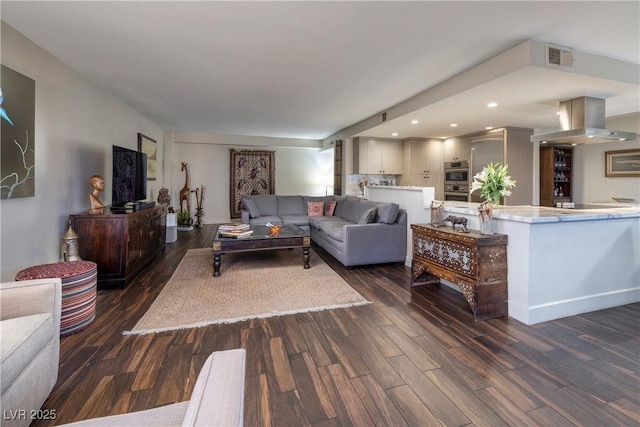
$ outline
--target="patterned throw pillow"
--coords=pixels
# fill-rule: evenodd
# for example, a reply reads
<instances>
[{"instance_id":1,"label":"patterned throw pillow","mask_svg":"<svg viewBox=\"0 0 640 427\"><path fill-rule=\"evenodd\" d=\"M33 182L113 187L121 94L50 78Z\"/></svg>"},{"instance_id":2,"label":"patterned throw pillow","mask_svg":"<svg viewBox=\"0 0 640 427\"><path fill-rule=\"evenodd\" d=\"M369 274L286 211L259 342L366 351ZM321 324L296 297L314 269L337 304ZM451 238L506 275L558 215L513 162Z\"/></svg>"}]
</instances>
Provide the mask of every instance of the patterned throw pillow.
<instances>
[{"instance_id":1,"label":"patterned throw pillow","mask_svg":"<svg viewBox=\"0 0 640 427\"><path fill-rule=\"evenodd\" d=\"M308 216L323 216L324 204L324 202L307 202L307 206Z\"/></svg>"},{"instance_id":2,"label":"patterned throw pillow","mask_svg":"<svg viewBox=\"0 0 640 427\"><path fill-rule=\"evenodd\" d=\"M335 201L329 201L325 202L325 209L324 216L333 216L336 206L337 202Z\"/></svg>"}]
</instances>

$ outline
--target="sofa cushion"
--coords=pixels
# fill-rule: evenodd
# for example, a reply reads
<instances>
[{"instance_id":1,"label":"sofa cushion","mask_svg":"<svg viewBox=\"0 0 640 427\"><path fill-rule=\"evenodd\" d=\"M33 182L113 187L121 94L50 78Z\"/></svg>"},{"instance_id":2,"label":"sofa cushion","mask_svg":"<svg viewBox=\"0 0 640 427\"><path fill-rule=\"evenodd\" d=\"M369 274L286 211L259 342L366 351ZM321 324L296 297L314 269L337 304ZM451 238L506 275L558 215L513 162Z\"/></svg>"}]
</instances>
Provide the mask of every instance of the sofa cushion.
<instances>
[{"instance_id":1,"label":"sofa cushion","mask_svg":"<svg viewBox=\"0 0 640 427\"><path fill-rule=\"evenodd\" d=\"M334 216L322 216L320 217L307 217L309 222L309 225L314 228L318 230L322 229L321 228L321 225L326 222L337 222L349 224L349 222L341 218Z\"/></svg>"},{"instance_id":2,"label":"sofa cushion","mask_svg":"<svg viewBox=\"0 0 640 427\"><path fill-rule=\"evenodd\" d=\"M368 224L374 222L377 212L377 206L371 208L364 212L360 218L359 219L358 224Z\"/></svg>"},{"instance_id":3,"label":"sofa cushion","mask_svg":"<svg viewBox=\"0 0 640 427\"><path fill-rule=\"evenodd\" d=\"M268 194L270 195L247 195L243 196L243 200L251 200L255 203L261 217L262 216L277 216L278 214L277 199L276 195Z\"/></svg>"},{"instance_id":4,"label":"sofa cushion","mask_svg":"<svg viewBox=\"0 0 640 427\"><path fill-rule=\"evenodd\" d=\"M337 204L336 209L334 214L339 217L348 220L352 222L356 222L358 221L351 221L351 219L360 199L350 196L346 196L343 200L339 200Z\"/></svg>"},{"instance_id":5,"label":"sofa cushion","mask_svg":"<svg viewBox=\"0 0 640 427\"><path fill-rule=\"evenodd\" d=\"M370 209L377 207L377 203L367 200L358 200L354 208L349 217L344 218L355 224L360 223L364 214L369 213Z\"/></svg>"},{"instance_id":6,"label":"sofa cushion","mask_svg":"<svg viewBox=\"0 0 640 427\"><path fill-rule=\"evenodd\" d=\"M250 218L256 218L260 217L260 213L256 203L252 200L247 199L243 199L242 203L245 210L246 209L249 213Z\"/></svg>"},{"instance_id":7,"label":"sofa cushion","mask_svg":"<svg viewBox=\"0 0 640 427\"><path fill-rule=\"evenodd\" d=\"M305 205L303 196L277 196L277 211L278 215L304 215L306 206Z\"/></svg>"},{"instance_id":8,"label":"sofa cushion","mask_svg":"<svg viewBox=\"0 0 640 427\"><path fill-rule=\"evenodd\" d=\"M325 209L324 216L333 216L334 214L337 202L335 201L329 201L325 202Z\"/></svg>"},{"instance_id":9,"label":"sofa cushion","mask_svg":"<svg viewBox=\"0 0 640 427\"><path fill-rule=\"evenodd\" d=\"M316 216L324 216L324 202L315 202L307 201L307 215L311 217Z\"/></svg>"},{"instance_id":10,"label":"sofa cushion","mask_svg":"<svg viewBox=\"0 0 640 427\"><path fill-rule=\"evenodd\" d=\"M340 226L342 227L334 227L330 229L328 233L327 233L329 237L340 242L343 242L344 238L344 227Z\"/></svg>"},{"instance_id":11,"label":"sofa cushion","mask_svg":"<svg viewBox=\"0 0 640 427\"><path fill-rule=\"evenodd\" d=\"M342 229L343 226L353 224L348 221L338 217L313 217L309 219L313 227L329 235L330 230L337 228Z\"/></svg>"},{"instance_id":12,"label":"sofa cushion","mask_svg":"<svg viewBox=\"0 0 640 427\"><path fill-rule=\"evenodd\" d=\"M290 224L298 226L309 226L309 217L306 215L281 215L280 217L282 221L283 224Z\"/></svg>"},{"instance_id":13,"label":"sofa cushion","mask_svg":"<svg viewBox=\"0 0 640 427\"><path fill-rule=\"evenodd\" d=\"M5 392L36 357L51 341L52 337L56 335L53 316L49 313L37 314L13 318L0 321L0 349L1 353L0 372L2 379L2 396Z\"/></svg>"},{"instance_id":14,"label":"sofa cushion","mask_svg":"<svg viewBox=\"0 0 640 427\"><path fill-rule=\"evenodd\" d=\"M265 225L269 223L276 225L284 223L283 222L280 216L261 216L260 217L253 219L251 219L251 224L261 225Z\"/></svg>"},{"instance_id":15,"label":"sofa cushion","mask_svg":"<svg viewBox=\"0 0 640 427\"><path fill-rule=\"evenodd\" d=\"M375 222L380 223L392 224L396 221L399 209L399 205L395 203L379 203L378 206Z\"/></svg>"}]
</instances>

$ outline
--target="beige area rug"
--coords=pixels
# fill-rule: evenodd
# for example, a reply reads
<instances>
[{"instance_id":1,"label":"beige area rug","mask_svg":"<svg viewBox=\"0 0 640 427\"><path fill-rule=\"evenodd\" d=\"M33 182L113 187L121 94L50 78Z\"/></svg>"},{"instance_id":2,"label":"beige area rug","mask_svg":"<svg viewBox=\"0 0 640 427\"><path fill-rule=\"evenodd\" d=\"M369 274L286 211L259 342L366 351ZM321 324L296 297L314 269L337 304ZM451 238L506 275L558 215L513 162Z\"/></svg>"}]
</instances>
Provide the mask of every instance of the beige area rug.
<instances>
[{"instance_id":1,"label":"beige area rug","mask_svg":"<svg viewBox=\"0 0 640 427\"><path fill-rule=\"evenodd\" d=\"M250 319L368 304L370 303L351 287L311 249L310 254L310 269L303 269L302 249L262 251L221 255L221 275L213 278L213 254L210 248L189 250L180 263L169 281L148 310L131 331L125 331L124 335L143 334L223 323L232 323Z\"/></svg>"}]
</instances>

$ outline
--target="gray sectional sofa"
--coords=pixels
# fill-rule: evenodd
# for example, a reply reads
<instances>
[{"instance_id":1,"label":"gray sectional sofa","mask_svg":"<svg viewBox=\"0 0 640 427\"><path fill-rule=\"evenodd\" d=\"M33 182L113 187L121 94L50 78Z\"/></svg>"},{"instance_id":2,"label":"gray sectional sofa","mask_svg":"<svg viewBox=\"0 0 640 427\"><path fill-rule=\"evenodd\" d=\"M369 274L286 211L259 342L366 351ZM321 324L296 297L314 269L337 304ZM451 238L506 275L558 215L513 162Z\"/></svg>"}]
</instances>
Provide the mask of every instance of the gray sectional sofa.
<instances>
[{"instance_id":1,"label":"gray sectional sofa","mask_svg":"<svg viewBox=\"0 0 640 427\"><path fill-rule=\"evenodd\" d=\"M372 264L395 262L405 262L407 246L407 213L398 204L375 202L349 196L330 196L322 197L263 195L247 195L242 198L241 218L243 223L258 224L294 224L309 232L312 240L347 267ZM331 202L336 202L333 213L327 211ZM323 215L316 215L321 203Z\"/></svg>"}]
</instances>

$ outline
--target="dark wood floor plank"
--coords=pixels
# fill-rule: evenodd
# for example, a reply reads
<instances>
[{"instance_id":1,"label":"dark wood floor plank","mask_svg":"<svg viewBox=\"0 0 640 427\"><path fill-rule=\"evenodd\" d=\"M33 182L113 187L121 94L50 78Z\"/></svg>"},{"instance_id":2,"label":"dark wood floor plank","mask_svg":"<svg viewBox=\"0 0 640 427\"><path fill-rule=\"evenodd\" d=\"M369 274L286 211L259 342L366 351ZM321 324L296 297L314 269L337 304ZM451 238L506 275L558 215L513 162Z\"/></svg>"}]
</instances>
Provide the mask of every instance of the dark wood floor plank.
<instances>
[{"instance_id":1,"label":"dark wood floor plank","mask_svg":"<svg viewBox=\"0 0 640 427\"><path fill-rule=\"evenodd\" d=\"M321 367L321 376L333 399L339 399L343 404L336 405L336 401L332 400L337 410L337 414L340 420L343 425L364 426L372 426L374 423L351 383L343 367L339 363L325 367Z\"/></svg>"},{"instance_id":2,"label":"dark wood floor plank","mask_svg":"<svg viewBox=\"0 0 640 427\"><path fill-rule=\"evenodd\" d=\"M429 410L409 386L405 385L386 390L387 394L399 410L408 425L414 426L437 427L445 425L433 414Z\"/></svg>"},{"instance_id":3,"label":"dark wood floor plank","mask_svg":"<svg viewBox=\"0 0 640 427\"><path fill-rule=\"evenodd\" d=\"M448 371L457 375L462 383L470 390L477 390L492 386L491 383L479 373L474 365L468 365L462 362L457 358L452 356L448 349L438 345L434 338L427 336L413 338L413 341L423 349L439 366Z\"/></svg>"},{"instance_id":4,"label":"dark wood floor plank","mask_svg":"<svg viewBox=\"0 0 640 427\"><path fill-rule=\"evenodd\" d=\"M503 420L488 406L484 405L480 399L471 391L462 386L447 372L443 369L436 369L425 372L425 375L453 402L455 402L456 406L477 426L497 427L501 426L506 427L509 425Z\"/></svg>"},{"instance_id":5,"label":"dark wood floor plank","mask_svg":"<svg viewBox=\"0 0 640 427\"><path fill-rule=\"evenodd\" d=\"M489 387L484 389L478 390L474 393L481 401L504 421L507 425L514 426L526 426L533 427L541 425L537 422L525 411L521 407L515 403L513 398L508 394L510 390L506 390L502 392L493 387Z\"/></svg>"},{"instance_id":6,"label":"dark wood floor plank","mask_svg":"<svg viewBox=\"0 0 640 427\"><path fill-rule=\"evenodd\" d=\"M564 417L553 409L547 406L545 406L531 411L527 414L533 419L540 425L544 426L565 427L574 427L577 425Z\"/></svg>"},{"instance_id":7,"label":"dark wood floor plank","mask_svg":"<svg viewBox=\"0 0 640 427\"><path fill-rule=\"evenodd\" d=\"M309 348L306 343L300 326L294 316L281 316L279 318L285 342L285 346L289 355L300 353L309 352Z\"/></svg>"},{"instance_id":8,"label":"dark wood floor plank","mask_svg":"<svg viewBox=\"0 0 640 427\"><path fill-rule=\"evenodd\" d=\"M359 352L351 343L348 338L341 335L336 336L329 336L327 337L336 356L344 371L349 378L370 374L370 371Z\"/></svg>"},{"instance_id":9,"label":"dark wood floor plank","mask_svg":"<svg viewBox=\"0 0 640 427\"><path fill-rule=\"evenodd\" d=\"M459 410L455 403L448 398L407 356L400 356L388 359L402 377L407 384L420 399L429 410L443 424L449 426L461 426L466 425L471 422L465 414Z\"/></svg>"},{"instance_id":10,"label":"dark wood floor plank","mask_svg":"<svg viewBox=\"0 0 640 427\"><path fill-rule=\"evenodd\" d=\"M274 337L269 340L270 347L271 361L273 365L273 371L275 374L275 379L278 386L278 390L281 392L285 392L295 390L296 386L291 367L289 363L289 358L284 347L283 341L281 337Z\"/></svg>"},{"instance_id":11,"label":"dark wood floor plank","mask_svg":"<svg viewBox=\"0 0 640 427\"><path fill-rule=\"evenodd\" d=\"M360 319L360 326L365 335L380 352L386 357L391 357L403 354L402 350L384 333L372 318L364 314Z\"/></svg>"},{"instance_id":12,"label":"dark wood floor plank","mask_svg":"<svg viewBox=\"0 0 640 427\"><path fill-rule=\"evenodd\" d=\"M337 358L334 353L330 343L315 322L306 322L299 325L306 344L315 361L316 366L327 366L337 362Z\"/></svg>"},{"instance_id":13,"label":"dark wood floor plank","mask_svg":"<svg viewBox=\"0 0 640 427\"><path fill-rule=\"evenodd\" d=\"M272 425L272 419L268 385L267 384L266 374L251 376L246 377L245 384L245 389L253 391L245 396L245 407L250 408L244 411L244 423L248 426L257 426L268 427Z\"/></svg>"},{"instance_id":14,"label":"dark wood floor plank","mask_svg":"<svg viewBox=\"0 0 640 427\"><path fill-rule=\"evenodd\" d=\"M601 404L599 400L581 389L580 387L571 385L551 392L547 397L548 405L556 411L577 424L585 426L589 425L606 426L614 425L619 426L627 426L632 425L638 421L631 419L609 406Z\"/></svg>"},{"instance_id":15,"label":"dark wood floor plank","mask_svg":"<svg viewBox=\"0 0 640 427\"><path fill-rule=\"evenodd\" d=\"M384 389L394 387L405 384L403 380L389 363L385 357L376 348L364 335L354 335L349 338L356 349L360 352L362 358L380 386Z\"/></svg>"},{"instance_id":16,"label":"dark wood floor plank","mask_svg":"<svg viewBox=\"0 0 640 427\"><path fill-rule=\"evenodd\" d=\"M336 417L337 415L327 391L309 353L290 355L292 371L295 373L295 385L306 416L311 424L315 424Z\"/></svg>"},{"instance_id":17,"label":"dark wood floor plank","mask_svg":"<svg viewBox=\"0 0 640 427\"><path fill-rule=\"evenodd\" d=\"M390 398L388 397L383 388L376 378L371 375L351 379L351 383L358 394L373 421L374 425L379 426L403 426L408 425Z\"/></svg>"},{"instance_id":18,"label":"dark wood floor plank","mask_svg":"<svg viewBox=\"0 0 640 427\"><path fill-rule=\"evenodd\" d=\"M422 348L399 328L394 325L386 326L381 327L382 331L393 341L414 364L424 371L440 367Z\"/></svg>"},{"instance_id":19,"label":"dark wood floor plank","mask_svg":"<svg viewBox=\"0 0 640 427\"><path fill-rule=\"evenodd\" d=\"M153 388L157 377L158 371L164 359L164 357L174 337L165 334L164 336L156 334L152 341L141 362L137 374L131 387L131 391L138 391Z\"/></svg>"},{"instance_id":20,"label":"dark wood floor plank","mask_svg":"<svg viewBox=\"0 0 640 427\"><path fill-rule=\"evenodd\" d=\"M637 401L633 402L626 398L621 398L617 400L609 403L608 402L608 406L632 420L633 420L640 425L640 405Z\"/></svg>"},{"instance_id":21,"label":"dark wood floor plank","mask_svg":"<svg viewBox=\"0 0 640 427\"><path fill-rule=\"evenodd\" d=\"M48 426L85 419L152 408L175 401L189 399L198 374L211 352L240 347L247 349L244 422L248 426L333 426L366 425L459 426L504 423L512 425L640 426L640 302L529 326L507 317L474 323L467 301L459 292L444 285L410 288L410 269L398 263L347 268L315 245L312 250L372 304L317 313L306 313L146 335L123 336L122 331L131 330L159 294L188 249L210 247L215 227L207 225L188 233L179 233L177 242L172 244L124 289L98 290L96 320L84 330L61 339L59 380L42 408L56 410L57 420L34 420L32 427Z\"/></svg>"}]
</instances>

